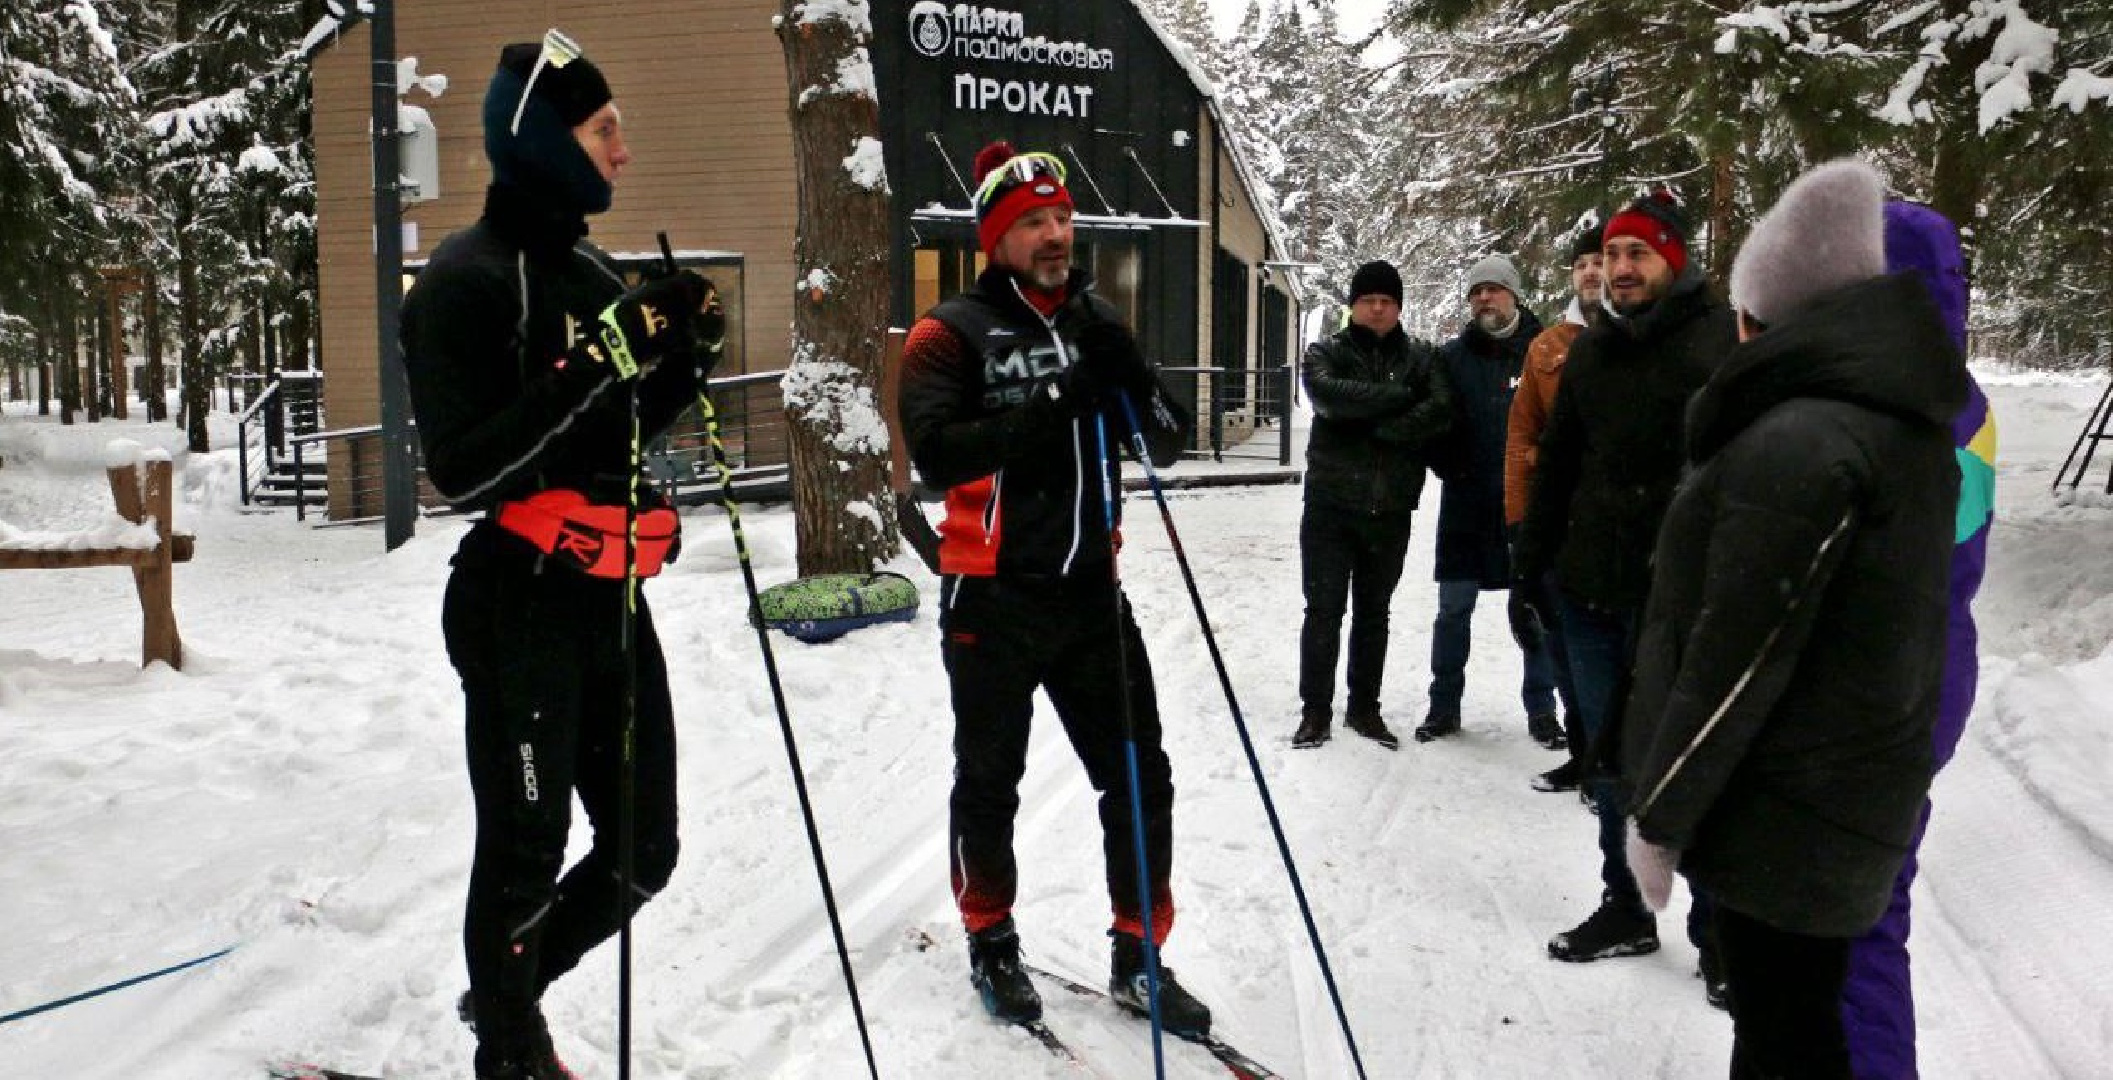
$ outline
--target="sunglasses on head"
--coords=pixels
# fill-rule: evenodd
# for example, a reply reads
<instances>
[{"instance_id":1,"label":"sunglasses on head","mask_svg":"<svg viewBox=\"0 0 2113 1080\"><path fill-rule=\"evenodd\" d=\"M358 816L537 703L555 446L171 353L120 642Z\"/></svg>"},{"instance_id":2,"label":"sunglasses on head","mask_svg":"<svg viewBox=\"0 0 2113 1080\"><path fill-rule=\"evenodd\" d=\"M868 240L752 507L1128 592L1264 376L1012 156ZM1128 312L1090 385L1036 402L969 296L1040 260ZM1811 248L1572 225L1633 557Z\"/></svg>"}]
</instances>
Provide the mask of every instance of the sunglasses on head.
<instances>
[{"instance_id":1,"label":"sunglasses on head","mask_svg":"<svg viewBox=\"0 0 2113 1080\"><path fill-rule=\"evenodd\" d=\"M1038 179L1052 179L1059 185L1066 183L1067 171L1061 159L1047 152L1029 152L1014 156L986 176L979 187L977 194L977 206L987 207L1006 191Z\"/></svg>"},{"instance_id":2,"label":"sunglasses on head","mask_svg":"<svg viewBox=\"0 0 2113 1080\"><path fill-rule=\"evenodd\" d=\"M583 49L576 41L553 27L545 32L538 56L525 84L509 127L509 133L517 136L525 109L539 76L546 67L561 69L585 54Z\"/></svg>"}]
</instances>

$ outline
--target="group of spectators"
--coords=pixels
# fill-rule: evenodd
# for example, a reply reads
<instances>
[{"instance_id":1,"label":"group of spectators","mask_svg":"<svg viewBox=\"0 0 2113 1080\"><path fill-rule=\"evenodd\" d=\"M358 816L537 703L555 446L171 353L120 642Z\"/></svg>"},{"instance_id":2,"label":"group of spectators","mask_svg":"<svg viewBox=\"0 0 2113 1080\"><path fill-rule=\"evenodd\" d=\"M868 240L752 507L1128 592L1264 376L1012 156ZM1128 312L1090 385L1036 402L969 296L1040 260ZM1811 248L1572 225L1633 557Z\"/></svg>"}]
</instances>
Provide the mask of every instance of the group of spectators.
<instances>
[{"instance_id":1,"label":"group of spectators","mask_svg":"<svg viewBox=\"0 0 2113 1080\"><path fill-rule=\"evenodd\" d=\"M1552 958L1579 963L1658 951L1657 920L1677 871L1690 885L1689 934L1707 999L1734 1016L1733 1077L1894 1078L1916 1076L1906 905L1933 774L1951 754L1971 705L1975 663L1969 602L1979 582L1992 503L1993 422L1964 364L1966 281L1956 230L1929 207L1887 199L1882 179L1864 163L1840 160L1806 173L1757 224L1734 260L1727 303L1693 254L1689 218L1665 192L1637 199L1569 245L1572 295L1560 321L1544 330L1525 305L1518 270L1501 255L1481 259L1467 274L1468 324L1440 346L1403 332L1401 275L1385 261L1359 267L1348 288L1349 325L1307 349L1302 372L1313 410L1301 535L1304 617L1295 748L1329 741L1343 615L1350 614L1345 726L1393 751L1400 743L1380 714L1390 606L1427 472L1440 480L1430 681L1419 743L1459 734L1471 616L1480 592L1507 589L1507 619L1522 657L1521 703L1531 739L1569 756L1531 781L1540 791L1580 791L1596 817L1603 892L1594 912L1547 943Z\"/></svg>"}]
</instances>

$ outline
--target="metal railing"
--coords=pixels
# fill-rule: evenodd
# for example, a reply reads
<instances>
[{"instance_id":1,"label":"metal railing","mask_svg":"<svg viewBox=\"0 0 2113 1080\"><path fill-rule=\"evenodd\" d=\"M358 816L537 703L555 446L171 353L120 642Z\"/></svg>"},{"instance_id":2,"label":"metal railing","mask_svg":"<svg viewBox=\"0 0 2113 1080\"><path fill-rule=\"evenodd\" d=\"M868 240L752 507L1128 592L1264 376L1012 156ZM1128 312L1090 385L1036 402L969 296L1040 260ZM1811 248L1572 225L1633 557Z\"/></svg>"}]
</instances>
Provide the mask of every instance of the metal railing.
<instances>
[{"instance_id":1,"label":"metal railing","mask_svg":"<svg viewBox=\"0 0 2113 1080\"><path fill-rule=\"evenodd\" d=\"M1229 459L1270 461L1282 467L1291 461L1291 419L1293 376L1289 366L1254 369L1240 369L1217 366L1161 367L1162 374L1194 378L1198 389L1197 445L1186 456L1221 462Z\"/></svg>"},{"instance_id":2,"label":"metal railing","mask_svg":"<svg viewBox=\"0 0 2113 1080\"><path fill-rule=\"evenodd\" d=\"M382 442L379 424L299 435L289 439L294 474L293 497L297 520L305 520L310 488L304 463L306 457L323 460L328 447L334 444L346 446L347 475L346 490L354 511L349 520L365 520L372 516L359 512L369 506L379 506L382 493L382 473L379 463ZM318 506L327 506L329 499L327 477L316 489Z\"/></svg>"}]
</instances>

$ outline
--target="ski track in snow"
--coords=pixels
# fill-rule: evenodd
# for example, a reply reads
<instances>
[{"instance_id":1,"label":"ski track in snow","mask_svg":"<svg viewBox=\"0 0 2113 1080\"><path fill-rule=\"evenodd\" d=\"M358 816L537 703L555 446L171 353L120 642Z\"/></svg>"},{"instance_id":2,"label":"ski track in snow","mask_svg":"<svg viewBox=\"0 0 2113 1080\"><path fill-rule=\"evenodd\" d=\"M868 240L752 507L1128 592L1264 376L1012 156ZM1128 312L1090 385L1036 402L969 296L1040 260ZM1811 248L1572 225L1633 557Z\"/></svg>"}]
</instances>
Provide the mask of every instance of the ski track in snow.
<instances>
[{"instance_id":1,"label":"ski track in snow","mask_svg":"<svg viewBox=\"0 0 2113 1080\"><path fill-rule=\"evenodd\" d=\"M226 1078L255 1075L262 1059L291 1054L404 1080L462 1076L472 1044L452 1012L462 985L458 921L472 835L456 683L439 640L439 595L461 520L428 519L413 544L384 557L374 528L320 529L232 509L224 456L179 460L186 474L177 527L199 533L198 558L176 570L187 670L137 669L138 615L121 570L0 574L0 851L0 1013L239 944L218 962L0 1028L0 1077ZM1172 509L1373 1078L1720 1076L1730 1023L1704 1004L1677 897L1654 957L1569 966L1547 959L1544 940L1589 912L1599 889L1593 822L1573 796L1534 793L1525 781L1557 759L1527 741L1500 595L1485 596L1477 617L1463 736L1391 753L1340 728L1323 749L1292 752L1298 620L1297 488L1173 494ZM1924 1074L1932 1080L2098 1077L2113 1054L2113 938L2113 827L2102 767L2113 633L2113 511L2051 505L2044 487L2096 386L1992 386L2005 435L1999 523L1981 610L1985 666L1979 706L1958 758L1940 780L1915 913ZM634 1071L640 1077L834 1079L865 1074L724 518L689 511L683 559L647 589L670 664L681 741L682 861L669 888L636 919ZM989 1021L966 982L966 954L945 884L950 722L936 639L936 582L905 558L925 597L919 618L822 647L772 639L883 1076L1078 1078L1023 1032ZM1150 649L1176 778L1176 926L1165 955L1236 1046L1292 1079L1353 1076L1350 1059L1170 547L1147 496L1131 498L1122 570ZM1105 972L1107 907L1093 794L1044 701L1022 790L1020 924L1030 958L1092 983ZM19 426L0 422L0 517L24 528L58 528L108 509L98 463L107 432ZM1404 739L1424 712L1436 489L1427 492L1394 612L1384 713ZM554 988L546 1004L561 1051L588 1078L614 1075L616 959L611 945ZM1147 1027L1096 1002L1045 989L1050 1024L1107 1076L1150 1075ZM784 509L754 509L744 519L762 583L792 577L791 521ZM1169 1077L1222 1077L1202 1049L1168 1040Z\"/></svg>"}]
</instances>

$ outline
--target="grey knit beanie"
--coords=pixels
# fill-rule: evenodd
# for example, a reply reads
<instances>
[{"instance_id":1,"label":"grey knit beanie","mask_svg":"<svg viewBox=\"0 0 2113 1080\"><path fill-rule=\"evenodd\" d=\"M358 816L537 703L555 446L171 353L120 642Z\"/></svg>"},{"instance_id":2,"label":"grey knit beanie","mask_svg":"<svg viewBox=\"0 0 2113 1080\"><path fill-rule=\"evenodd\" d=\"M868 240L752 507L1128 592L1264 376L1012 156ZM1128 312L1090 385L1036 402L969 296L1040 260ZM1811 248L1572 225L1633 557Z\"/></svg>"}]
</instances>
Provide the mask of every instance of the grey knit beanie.
<instances>
[{"instance_id":1,"label":"grey knit beanie","mask_svg":"<svg viewBox=\"0 0 2113 1080\"><path fill-rule=\"evenodd\" d=\"M1732 305L1760 323L1772 325L1824 295L1849 284L1886 273L1883 210L1884 184L1875 170L1858 159L1843 159L1818 166L1797 179L1757 223L1735 259L1729 282Z\"/></svg>"},{"instance_id":2,"label":"grey knit beanie","mask_svg":"<svg viewBox=\"0 0 2113 1080\"><path fill-rule=\"evenodd\" d=\"M1477 287L1484 284L1496 284L1510 291L1516 299L1521 295L1521 281L1518 272L1509 259L1501 255L1491 255L1481 260L1472 267L1468 276L1467 289L1470 293Z\"/></svg>"}]
</instances>

